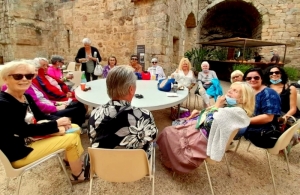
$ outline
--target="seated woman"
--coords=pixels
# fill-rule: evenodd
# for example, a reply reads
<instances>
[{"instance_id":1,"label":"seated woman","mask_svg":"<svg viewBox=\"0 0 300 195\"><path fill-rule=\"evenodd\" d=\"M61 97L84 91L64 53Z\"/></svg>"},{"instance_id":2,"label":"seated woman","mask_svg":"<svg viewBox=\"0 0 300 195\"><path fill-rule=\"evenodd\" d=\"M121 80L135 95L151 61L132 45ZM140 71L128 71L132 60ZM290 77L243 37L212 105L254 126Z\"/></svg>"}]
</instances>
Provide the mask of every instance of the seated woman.
<instances>
[{"instance_id":1,"label":"seated woman","mask_svg":"<svg viewBox=\"0 0 300 195\"><path fill-rule=\"evenodd\" d=\"M232 72L231 75L230 79L231 83L238 82L239 82L243 81L243 77L244 75L240 70L236 70Z\"/></svg>"},{"instance_id":2,"label":"seated woman","mask_svg":"<svg viewBox=\"0 0 300 195\"><path fill-rule=\"evenodd\" d=\"M155 124L154 119L150 111L143 109L131 106L131 102L136 90L136 77L132 67L123 65L121 66L117 66L110 70L106 79L107 89L107 93L111 100L107 103L98 107L92 111L88 127L88 134L93 147L106 148L115 149L113 148L140 149L144 149L148 155L151 155L152 149L152 143L156 136L158 130Z\"/></svg>"},{"instance_id":3,"label":"seated woman","mask_svg":"<svg viewBox=\"0 0 300 195\"><path fill-rule=\"evenodd\" d=\"M183 87L185 87L189 89L190 90L192 89L196 82L196 80L193 72L191 69L191 65L190 61L186 58L182 58L180 62L178 67L175 72L171 74L171 77L175 79L178 84L178 88Z\"/></svg>"},{"instance_id":4,"label":"seated woman","mask_svg":"<svg viewBox=\"0 0 300 195\"><path fill-rule=\"evenodd\" d=\"M53 55L52 54L51 59L52 66L49 66L47 72L47 74L55 79L58 79L62 81L63 82L67 81L68 79L72 79L73 77L73 75L68 74L67 76L63 77L63 75L60 68L61 68L62 65L64 65L64 58L61 56L57 55Z\"/></svg>"},{"instance_id":5,"label":"seated woman","mask_svg":"<svg viewBox=\"0 0 300 195\"><path fill-rule=\"evenodd\" d=\"M5 64L0 74L0 77L8 87L5 91L0 92L0 104L1 110L0 115L1 131L2 140L0 144L0 148L9 160L14 168L18 168L22 167L35 161L60 149L66 149L66 157L71 169L72 175L72 183L81 182L87 180L84 176L84 172L80 158L83 151L80 138L78 133L70 133L66 134L66 130L71 129L71 122L69 118L65 117L59 118L55 116L43 114L29 95L24 94L30 85L35 73L35 67L27 62L25 61L13 61ZM43 136L46 135L51 135L51 137L33 142L30 137L37 136ZM40 124L36 124L36 122L41 120L49 120L51 121Z\"/></svg>"},{"instance_id":6,"label":"seated woman","mask_svg":"<svg viewBox=\"0 0 300 195\"><path fill-rule=\"evenodd\" d=\"M219 96L214 106L203 110L202 111L194 110L190 116L186 118L182 125L166 127L161 133L157 139L157 143L161 152L164 165L170 168L174 171L183 173L187 173L198 167L208 156L212 159L220 162L226 150L226 146L233 131L249 125L250 119L254 109L254 94L252 88L247 83L241 82L236 82L231 85L225 96Z\"/></svg>"},{"instance_id":7,"label":"seated woman","mask_svg":"<svg viewBox=\"0 0 300 195\"><path fill-rule=\"evenodd\" d=\"M32 81L38 89L42 90L47 95L50 100L57 101L69 101L67 100L71 99L76 102L76 100L74 92L70 92L68 86L63 82L50 76L47 74L48 68L48 60L44 58L35 58L34 60L38 70L37 76Z\"/></svg>"},{"instance_id":8,"label":"seated woman","mask_svg":"<svg viewBox=\"0 0 300 195\"><path fill-rule=\"evenodd\" d=\"M103 72L103 78L106 78L108 74L109 71L117 65L117 60L115 56L110 56L108 59L108 63L105 67L104 65Z\"/></svg>"},{"instance_id":9,"label":"seated woman","mask_svg":"<svg viewBox=\"0 0 300 195\"><path fill-rule=\"evenodd\" d=\"M264 143L259 143L256 141L266 130L279 129L278 118L281 113L280 102L280 98L276 91L267 87L264 85L262 69L258 68L249 68L245 73L243 79L247 81L252 87L255 93L255 109L253 117L251 117L250 124L247 128L240 129L237 138L243 135L247 139L248 139L254 144L259 147L266 148L272 148L278 139L273 139L273 141L264 141Z\"/></svg>"},{"instance_id":10,"label":"seated woman","mask_svg":"<svg viewBox=\"0 0 300 195\"><path fill-rule=\"evenodd\" d=\"M130 65L134 70L134 72L138 73L142 73L143 69L141 68L143 68L138 62L138 56L135 54L133 54L132 56L131 54Z\"/></svg>"},{"instance_id":11,"label":"seated woman","mask_svg":"<svg viewBox=\"0 0 300 195\"><path fill-rule=\"evenodd\" d=\"M218 79L217 75L216 75L215 71L209 70L209 64L207 61L203 61L201 65L202 72L201 70L198 75L198 86L195 92L195 93L200 95L202 97L205 107L209 107L210 105L209 99L210 97L211 96L207 95L206 91L212 84L212 79Z\"/></svg>"}]
</instances>

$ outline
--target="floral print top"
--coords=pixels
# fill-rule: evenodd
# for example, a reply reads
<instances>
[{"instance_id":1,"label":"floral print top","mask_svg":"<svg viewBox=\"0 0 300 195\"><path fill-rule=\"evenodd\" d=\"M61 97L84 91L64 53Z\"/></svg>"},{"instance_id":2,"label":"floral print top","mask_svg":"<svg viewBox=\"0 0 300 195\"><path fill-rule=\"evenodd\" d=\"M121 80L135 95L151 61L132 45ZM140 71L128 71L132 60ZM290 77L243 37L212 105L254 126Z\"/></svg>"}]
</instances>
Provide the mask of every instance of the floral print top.
<instances>
[{"instance_id":1,"label":"floral print top","mask_svg":"<svg viewBox=\"0 0 300 195\"><path fill-rule=\"evenodd\" d=\"M115 149L113 148L136 149L144 149L149 157L150 157L152 149L152 142L155 138L158 130L155 124L153 116L149 110L138 108L131 106L129 102L123 100L115 101L110 100L107 104L98 107L92 111L91 116L89 120L88 131L88 135L93 147Z\"/></svg>"}]
</instances>

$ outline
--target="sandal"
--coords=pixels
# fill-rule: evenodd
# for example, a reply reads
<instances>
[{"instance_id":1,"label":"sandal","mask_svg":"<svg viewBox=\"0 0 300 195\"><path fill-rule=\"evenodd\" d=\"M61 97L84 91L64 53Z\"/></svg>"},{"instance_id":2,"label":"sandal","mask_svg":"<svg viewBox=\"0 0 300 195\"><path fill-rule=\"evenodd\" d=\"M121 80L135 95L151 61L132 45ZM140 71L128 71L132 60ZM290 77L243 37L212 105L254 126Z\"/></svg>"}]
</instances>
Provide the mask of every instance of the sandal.
<instances>
[{"instance_id":1,"label":"sandal","mask_svg":"<svg viewBox=\"0 0 300 195\"><path fill-rule=\"evenodd\" d=\"M73 174L70 175L73 177L73 181L71 178L71 182L73 185L76 184L84 182L89 181L89 178L86 177L82 180L78 178L81 176L82 173L83 175L85 170L83 168L82 170L78 176L76 176Z\"/></svg>"}]
</instances>

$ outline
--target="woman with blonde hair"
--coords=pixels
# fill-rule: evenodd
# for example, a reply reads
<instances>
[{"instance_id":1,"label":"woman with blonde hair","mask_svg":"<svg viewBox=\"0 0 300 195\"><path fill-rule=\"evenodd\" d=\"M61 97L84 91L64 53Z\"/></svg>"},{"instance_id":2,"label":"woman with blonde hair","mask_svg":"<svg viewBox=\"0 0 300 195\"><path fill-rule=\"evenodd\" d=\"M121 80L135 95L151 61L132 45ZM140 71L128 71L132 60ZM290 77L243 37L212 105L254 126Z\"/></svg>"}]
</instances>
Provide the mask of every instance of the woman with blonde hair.
<instances>
[{"instance_id":1,"label":"woman with blonde hair","mask_svg":"<svg viewBox=\"0 0 300 195\"><path fill-rule=\"evenodd\" d=\"M243 72L240 71L240 70L236 70L232 72L231 75L230 79L231 83L235 83L233 82L241 81L239 82L243 81L243 76L244 76Z\"/></svg>"},{"instance_id":2,"label":"woman with blonde hair","mask_svg":"<svg viewBox=\"0 0 300 195\"><path fill-rule=\"evenodd\" d=\"M187 87L189 90L193 88L193 87L196 83L196 79L195 78L194 73L191 69L191 65L190 61L186 58L182 58L180 62L178 67L175 72L170 75L172 76L170 77L175 78L176 82L178 82L178 87Z\"/></svg>"},{"instance_id":3,"label":"woman with blonde hair","mask_svg":"<svg viewBox=\"0 0 300 195\"><path fill-rule=\"evenodd\" d=\"M212 160L221 161L227 148L226 147L232 133L238 129L248 126L250 123L250 117L254 113L255 101L254 91L249 84L242 82L234 82L226 94L227 95L219 96L214 106L201 110L203 111L194 110L190 116L185 119L181 125L167 127L162 131L157 140L157 143L161 151L163 164L174 171L182 173L187 173L195 169L209 156Z\"/></svg>"}]
</instances>

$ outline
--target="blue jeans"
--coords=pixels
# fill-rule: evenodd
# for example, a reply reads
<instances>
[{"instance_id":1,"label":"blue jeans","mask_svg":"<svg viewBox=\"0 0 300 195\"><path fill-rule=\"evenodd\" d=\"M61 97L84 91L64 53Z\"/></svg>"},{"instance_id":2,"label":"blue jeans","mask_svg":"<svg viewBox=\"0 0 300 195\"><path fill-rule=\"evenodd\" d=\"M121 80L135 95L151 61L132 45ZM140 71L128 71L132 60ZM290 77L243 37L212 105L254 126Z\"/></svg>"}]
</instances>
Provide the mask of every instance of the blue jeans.
<instances>
[{"instance_id":1,"label":"blue jeans","mask_svg":"<svg viewBox=\"0 0 300 195\"><path fill-rule=\"evenodd\" d=\"M234 138L234 140L239 140L245 133L248 127L246 127L239 129L239 130L237 134Z\"/></svg>"}]
</instances>

